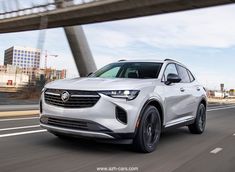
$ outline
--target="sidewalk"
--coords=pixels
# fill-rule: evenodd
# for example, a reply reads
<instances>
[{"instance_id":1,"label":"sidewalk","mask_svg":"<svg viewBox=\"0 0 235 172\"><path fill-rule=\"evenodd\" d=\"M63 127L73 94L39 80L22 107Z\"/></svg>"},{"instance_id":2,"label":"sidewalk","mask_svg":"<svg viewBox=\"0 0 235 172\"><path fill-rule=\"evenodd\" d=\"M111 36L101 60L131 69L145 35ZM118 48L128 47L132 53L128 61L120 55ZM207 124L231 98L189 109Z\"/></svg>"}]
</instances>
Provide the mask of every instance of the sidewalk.
<instances>
[{"instance_id":1,"label":"sidewalk","mask_svg":"<svg viewBox=\"0 0 235 172\"><path fill-rule=\"evenodd\" d=\"M39 110L29 110L27 111L14 111L4 112L0 112L0 118L3 117L9 117L24 116L34 116L39 115Z\"/></svg>"}]
</instances>

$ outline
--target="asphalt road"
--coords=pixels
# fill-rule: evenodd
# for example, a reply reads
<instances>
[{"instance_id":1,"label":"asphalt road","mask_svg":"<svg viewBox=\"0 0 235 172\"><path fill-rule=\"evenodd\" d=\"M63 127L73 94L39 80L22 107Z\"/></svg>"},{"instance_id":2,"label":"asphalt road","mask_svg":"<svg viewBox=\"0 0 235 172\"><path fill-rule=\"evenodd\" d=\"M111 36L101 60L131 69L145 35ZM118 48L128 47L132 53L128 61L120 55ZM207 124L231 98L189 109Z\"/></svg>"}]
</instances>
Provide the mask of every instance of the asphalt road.
<instances>
[{"instance_id":1,"label":"asphalt road","mask_svg":"<svg viewBox=\"0 0 235 172\"><path fill-rule=\"evenodd\" d=\"M106 171L100 168L110 168L110 171L133 171L154 172L168 172L172 171L179 172L233 172L235 171L235 107L223 106L213 106L208 110L207 117L207 127L205 132L201 135L191 135L186 127L172 130L162 134L159 146L155 152L148 154L137 153L132 150L131 146L114 144L100 143L75 139L67 140L61 140L49 133L39 127L37 117L5 119L0 119L0 172L10 172L14 171L21 172L79 172Z\"/></svg>"},{"instance_id":2,"label":"asphalt road","mask_svg":"<svg viewBox=\"0 0 235 172\"><path fill-rule=\"evenodd\" d=\"M18 111L33 110L38 110L39 108L39 104L26 104L24 105L0 105L0 112L9 111Z\"/></svg>"},{"instance_id":3,"label":"asphalt road","mask_svg":"<svg viewBox=\"0 0 235 172\"><path fill-rule=\"evenodd\" d=\"M39 98L31 99L20 98L19 93L8 93L0 92L0 105L31 105L38 104L39 100Z\"/></svg>"}]
</instances>

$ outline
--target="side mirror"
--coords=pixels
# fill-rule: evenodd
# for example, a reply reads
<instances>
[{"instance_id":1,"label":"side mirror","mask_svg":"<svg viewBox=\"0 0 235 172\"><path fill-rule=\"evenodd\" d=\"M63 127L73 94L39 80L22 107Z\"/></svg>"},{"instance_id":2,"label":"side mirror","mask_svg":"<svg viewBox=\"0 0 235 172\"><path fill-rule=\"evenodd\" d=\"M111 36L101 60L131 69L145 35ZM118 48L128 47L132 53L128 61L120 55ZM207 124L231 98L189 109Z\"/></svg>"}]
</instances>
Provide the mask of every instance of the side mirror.
<instances>
[{"instance_id":1,"label":"side mirror","mask_svg":"<svg viewBox=\"0 0 235 172\"><path fill-rule=\"evenodd\" d=\"M170 85L172 83L179 83L181 80L181 78L176 74L171 73L167 75L167 81L165 81L166 86L167 85Z\"/></svg>"},{"instance_id":2,"label":"side mirror","mask_svg":"<svg viewBox=\"0 0 235 172\"><path fill-rule=\"evenodd\" d=\"M94 72L90 72L87 76L88 77L92 75L93 73Z\"/></svg>"}]
</instances>

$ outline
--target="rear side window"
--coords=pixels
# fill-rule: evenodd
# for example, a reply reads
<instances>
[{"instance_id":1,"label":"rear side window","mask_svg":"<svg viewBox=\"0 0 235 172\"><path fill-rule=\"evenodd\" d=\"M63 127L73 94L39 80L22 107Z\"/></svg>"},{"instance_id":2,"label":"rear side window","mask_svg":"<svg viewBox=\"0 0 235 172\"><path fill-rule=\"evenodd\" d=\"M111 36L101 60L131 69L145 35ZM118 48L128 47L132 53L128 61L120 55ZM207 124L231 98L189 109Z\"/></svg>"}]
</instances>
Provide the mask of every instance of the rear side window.
<instances>
[{"instance_id":1,"label":"rear side window","mask_svg":"<svg viewBox=\"0 0 235 172\"><path fill-rule=\"evenodd\" d=\"M191 82L190 79L190 78L188 74L188 70L185 68L179 65L177 65L178 72L179 76L181 79L181 83L187 83Z\"/></svg>"},{"instance_id":2,"label":"rear side window","mask_svg":"<svg viewBox=\"0 0 235 172\"><path fill-rule=\"evenodd\" d=\"M193 82L195 79L191 72L188 70L187 69L190 80L190 82Z\"/></svg>"}]
</instances>

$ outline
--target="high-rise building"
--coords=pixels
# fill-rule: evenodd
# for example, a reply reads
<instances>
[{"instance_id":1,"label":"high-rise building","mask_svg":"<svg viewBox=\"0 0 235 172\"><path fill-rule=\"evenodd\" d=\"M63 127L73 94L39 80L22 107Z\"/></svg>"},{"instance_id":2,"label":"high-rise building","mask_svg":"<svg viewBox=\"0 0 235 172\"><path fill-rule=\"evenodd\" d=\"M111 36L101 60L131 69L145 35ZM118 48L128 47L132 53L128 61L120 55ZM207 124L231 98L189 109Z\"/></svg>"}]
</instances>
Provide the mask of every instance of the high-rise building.
<instances>
[{"instance_id":1,"label":"high-rise building","mask_svg":"<svg viewBox=\"0 0 235 172\"><path fill-rule=\"evenodd\" d=\"M14 65L23 68L39 68L40 66L40 56L41 50L39 49L28 47L12 46L14 47L8 48L9 49L5 50L4 59L4 65L11 64L9 65Z\"/></svg>"}]
</instances>

